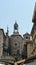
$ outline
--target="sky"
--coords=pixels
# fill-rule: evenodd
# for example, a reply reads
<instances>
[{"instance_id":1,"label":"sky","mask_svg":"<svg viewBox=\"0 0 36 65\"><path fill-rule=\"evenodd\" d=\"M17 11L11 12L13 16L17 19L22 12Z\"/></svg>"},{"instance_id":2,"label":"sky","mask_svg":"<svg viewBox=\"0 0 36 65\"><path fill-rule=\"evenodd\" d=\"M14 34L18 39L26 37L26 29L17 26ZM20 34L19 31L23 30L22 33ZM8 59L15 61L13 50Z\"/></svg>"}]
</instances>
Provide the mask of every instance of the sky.
<instances>
[{"instance_id":1,"label":"sky","mask_svg":"<svg viewBox=\"0 0 36 65\"><path fill-rule=\"evenodd\" d=\"M0 28L3 28L5 33L6 33L7 29L7 25L9 30L9 35L13 34L14 28L14 24L16 20L18 24L18 26L19 30L18 28L19 34L21 34L22 35L26 33L26 32L31 33L32 28L33 24L32 23L32 19L33 15L34 7L36 0L0 0Z\"/></svg>"}]
</instances>

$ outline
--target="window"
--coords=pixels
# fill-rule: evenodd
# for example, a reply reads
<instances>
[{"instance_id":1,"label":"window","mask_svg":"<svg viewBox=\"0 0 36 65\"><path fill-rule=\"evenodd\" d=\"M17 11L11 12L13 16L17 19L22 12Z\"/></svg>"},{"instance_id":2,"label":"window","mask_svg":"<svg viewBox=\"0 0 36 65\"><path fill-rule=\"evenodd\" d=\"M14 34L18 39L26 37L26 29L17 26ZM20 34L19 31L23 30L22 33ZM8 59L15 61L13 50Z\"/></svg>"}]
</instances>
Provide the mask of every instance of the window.
<instances>
[{"instance_id":1,"label":"window","mask_svg":"<svg viewBox=\"0 0 36 65\"><path fill-rule=\"evenodd\" d=\"M15 46L17 46L17 43L15 43Z\"/></svg>"},{"instance_id":2,"label":"window","mask_svg":"<svg viewBox=\"0 0 36 65\"><path fill-rule=\"evenodd\" d=\"M17 50L17 54L20 54L19 50Z\"/></svg>"},{"instance_id":3,"label":"window","mask_svg":"<svg viewBox=\"0 0 36 65\"><path fill-rule=\"evenodd\" d=\"M32 40L32 36L30 36L30 40Z\"/></svg>"},{"instance_id":4,"label":"window","mask_svg":"<svg viewBox=\"0 0 36 65\"><path fill-rule=\"evenodd\" d=\"M25 38L28 39L28 37Z\"/></svg>"}]
</instances>

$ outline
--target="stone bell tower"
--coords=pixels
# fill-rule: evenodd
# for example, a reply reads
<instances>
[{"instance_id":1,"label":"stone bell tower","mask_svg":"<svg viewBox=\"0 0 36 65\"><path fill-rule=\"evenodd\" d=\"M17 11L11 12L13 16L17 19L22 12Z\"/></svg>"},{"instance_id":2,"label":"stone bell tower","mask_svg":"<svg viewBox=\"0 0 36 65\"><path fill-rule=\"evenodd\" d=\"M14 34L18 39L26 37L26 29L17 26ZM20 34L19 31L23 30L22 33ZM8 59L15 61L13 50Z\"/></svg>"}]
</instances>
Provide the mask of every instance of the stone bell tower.
<instances>
[{"instance_id":1,"label":"stone bell tower","mask_svg":"<svg viewBox=\"0 0 36 65\"><path fill-rule=\"evenodd\" d=\"M33 55L36 55L36 2L35 4L33 16L33 20L32 18L33 25L31 33L33 41L33 53L32 51Z\"/></svg>"},{"instance_id":2,"label":"stone bell tower","mask_svg":"<svg viewBox=\"0 0 36 65\"><path fill-rule=\"evenodd\" d=\"M18 29L18 25L16 21L15 20L14 28L14 32L15 36L17 34L19 34Z\"/></svg>"}]
</instances>

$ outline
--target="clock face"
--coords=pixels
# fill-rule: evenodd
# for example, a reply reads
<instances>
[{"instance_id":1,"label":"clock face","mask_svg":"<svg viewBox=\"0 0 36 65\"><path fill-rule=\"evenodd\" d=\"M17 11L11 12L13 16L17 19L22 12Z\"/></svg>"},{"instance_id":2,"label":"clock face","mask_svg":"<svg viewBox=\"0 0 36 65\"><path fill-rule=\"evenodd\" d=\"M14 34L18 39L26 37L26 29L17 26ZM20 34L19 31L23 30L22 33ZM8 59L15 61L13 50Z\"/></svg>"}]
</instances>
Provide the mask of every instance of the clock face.
<instances>
[{"instance_id":1,"label":"clock face","mask_svg":"<svg viewBox=\"0 0 36 65\"><path fill-rule=\"evenodd\" d=\"M19 43L15 42L14 41L13 45L15 48L19 47Z\"/></svg>"}]
</instances>

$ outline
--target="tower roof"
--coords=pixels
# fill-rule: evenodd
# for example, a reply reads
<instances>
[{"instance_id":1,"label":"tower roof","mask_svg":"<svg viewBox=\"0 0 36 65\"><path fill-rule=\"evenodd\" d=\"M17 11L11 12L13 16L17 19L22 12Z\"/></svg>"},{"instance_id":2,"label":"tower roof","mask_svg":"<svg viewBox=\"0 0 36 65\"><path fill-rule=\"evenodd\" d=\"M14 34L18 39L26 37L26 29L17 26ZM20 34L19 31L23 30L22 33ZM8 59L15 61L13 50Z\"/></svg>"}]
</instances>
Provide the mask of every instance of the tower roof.
<instances>
[{"instance_id":1,"label":"tower roof","mask_svg":"<svg viewBox=\"0 0 36 65\"><path fill-rule=\"evenodd\" d=\"M35 4L34 11L36 11L36 1Z\"/></svg>"},{"instance_id":2,"label":"tower roof","mask_svg":"<svg viewBox=\"0 0 36 65\"><path fill-rule=\"evenodd\" d=\"M36 2L35 4L33 16L32 22L36 23Z\"/></svg>"}]
</instances>

